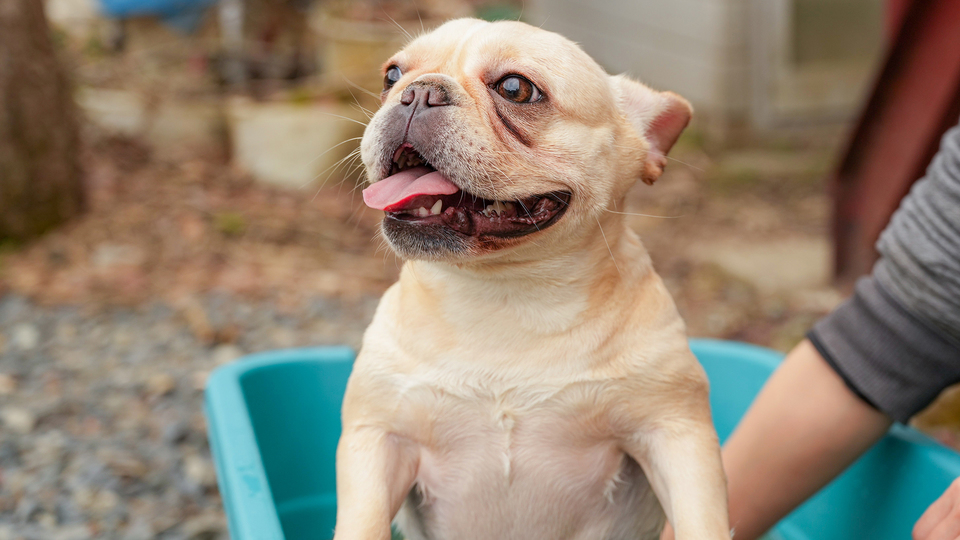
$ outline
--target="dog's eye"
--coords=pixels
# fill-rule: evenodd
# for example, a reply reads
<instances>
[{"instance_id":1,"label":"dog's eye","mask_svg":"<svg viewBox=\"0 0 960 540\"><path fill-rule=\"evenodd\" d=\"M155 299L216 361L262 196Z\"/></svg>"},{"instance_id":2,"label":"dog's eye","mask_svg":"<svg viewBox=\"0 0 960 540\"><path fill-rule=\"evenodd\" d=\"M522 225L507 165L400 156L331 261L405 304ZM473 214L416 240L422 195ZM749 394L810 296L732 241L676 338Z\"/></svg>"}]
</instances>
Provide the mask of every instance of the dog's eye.
<instances>
[{"instance_id":1,"label":"dog's eye","mask_svg":"<svg viewBox=\"0 0 960 540\"><path fill-rule=\"evenodd\" d=\"M388 90L395 84L399 81L402 76L402 73L399 67L395 65L388 68L385 74L384 79L384 91Z\"/></svg>"},{"instance_id":2,"label":"dog's eye","mask_svg":"<svg viewBox=\"0 0 960 540\"><path fill-rule=\"evenodd\" d=\"M506 99L518 103L532 103L540 100L542 95L537 87L532 84L529 80L517 75L509 75L498 82L495 87L496 92Z\"/></svg>"}]
</instances>

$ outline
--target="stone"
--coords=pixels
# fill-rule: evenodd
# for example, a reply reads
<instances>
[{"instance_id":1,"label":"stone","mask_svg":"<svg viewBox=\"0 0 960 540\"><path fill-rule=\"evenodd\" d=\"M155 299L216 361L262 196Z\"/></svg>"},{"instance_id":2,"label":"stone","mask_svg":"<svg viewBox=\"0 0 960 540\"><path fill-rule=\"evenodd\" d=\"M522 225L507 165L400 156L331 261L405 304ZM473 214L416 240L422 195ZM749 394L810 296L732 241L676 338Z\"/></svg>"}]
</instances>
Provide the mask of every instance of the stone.
<instances>
[{"instance_id":1,"label":"stone","mask_svg":"<svg viewBox=\"0 0 960 540\"><path fill-rule=\"evenodd\" d=\"M280 326L276 328L271 332L270 337L275 347L280 348L286 348L293 347L296 342L296 337L295 333L292 329Z\"/></svg>"},{"instance_id":2,"label":"stone","mask_svg":"<svg viewBox=\"0 0 960 540\"><path fill-rule=\"evenodd\" d=\"M216 365L219 366L233 361L244 355L245 353L239 346L231 344L222 344L215 347L211 353L211 357Z\"/></svg>"},{"instance_id":3,"label":"stone","mask_svg":"<svg viewBox=\"0 0 960 540\"><path fill-rule=\"evenodd\" d=\"M210 370L198 370L191 375L191 379L194 390L201 391L205 390L207 381L210 375Z\"/></svg>"},{"instance_id":4,"label":"stone","mask_svg":"<svg viewBox=\"0 0 960 540\"><path fill-rule=\"evenodd\" d=\"M88 540L94 537L90 530L86 525L70 525L72 526L61 527L54 530L50 536L50 540Z\"/></svg>"},{"instance_id":5,"label":"stone","mask_svg":"<svg viewBox=\"0 0 960 540\"><path fill-rule=\"evenodd\" d=\"M163 427L161 438L163 442L169 445L174 445L186 440L190 433L189 425L184 420L177 420Z\"/></svg>"},{"instance_id":6,"label":"stone","mask_svg":"<svg viewBox=\"0 0 960 540\"><path fill-rule=\"evenodd\" d=\"M184 458L183 467L185 478L194 484L206 488L211 488L216 486L216 474L214 466L211 460L197 455L189 455Z\"/></svg>"},{"instance_id":7,"label":"stone","mask_svg":"<svg viewBox=\"0 0 960 540\"><path fill-rule=\"evenodd\" d=\"M36 424L37 420L36 415L29 410L21 407L11 406L0 409L0 419L5 427L16 433L25 434L32 432Z\"/></svg>"},{"instance_id":8,"label":"stone","mask_svg":"<svg viewBox=\"0 0 960 540\"><path fill-rule=\"evenodd\" d=\"M103 448L97 454L98 458L102 461L119 477L136 478L141 478L147 474L148 468L144 462L131 453L114 448Z\"/></svg>"},{"instance_id":9,"label":"stone","mask_svg":"<svg viewBox=\"0 0 960 540\"><path fill-rule=\"evenodd\" d=\"M72 495L73 500L80 508L87 509L92 508L95 498L95 494L93 490L89 488L81 486L74 489Z\"/></svg>"},{"instance_id":10,"label":"stone","mask_svg":"<svg viewBox=\"0 0 960 540\"><path fill-rule=\"evenodd\" d=\"M47 529L53 529L58 525L56 516L49 512L44 511L39 513L35 518L36 522L43 527Z\"/></svg>"},{"instance_id":11,"label":"stone","mask_svg":"<svg viewBox=\"0 0 960 540\"><path fill-rule=\"evenodd\" d=\"M0 470L5 469L9 471L11 468L19 466L21 463L20 452L17 444L12 440L6 440L1 442L0 443Z\"/></svg>"},{"instance_id":12,"label":"stone","mask_svg":"<svg viewBox=\"0 0 960 540\"><path fill-rule=\"evenodd\" d=\"M63 457L69 442L61 431L54 429L42 433L35 437L33 447L31 451L25 453L25 458L28 463L35 466L47 466L61 463Z\"/></svg>"},{"instance_id":13,"label":"stone","mask_svg":"<svg viewBox=\"0 0 960 540\"><path fill-rule=\"evenodd\" d=\"M206 513L191 518L184 522L182 529L184 536L189 540L204 540L217 538L226 528L224 516L218 513Z\"/></svg>"},{"instance_id":14,"label":"stone","mask_svg":"<svg viewBox=\"0 0 960 540\"><path fill-rule=\"evenodd\" d=\"M11 334L11 342L14 347L23 351L29 351L35 349L40 343L40 332L36 325L28 323L22 323L13 327Z\"/></svg>"},{"instance_id":15,"label":"stone","mask_svg":"<svg viewBox=\"0 0 960 540\"><path fill-rule=\"evenodd\" d=\"M69 342L77 337L77 328L73 324L67 323L63 323L57 327L56 334L58 339L63 342Z\"/></svg>"},{"instance_id":16,"label":"stone","mask_svg":"<svg viewBox=\"0 0 960 540\"><path fill-rule=\"evenodd\" d=\"M97 246L92 256L92 261L95 267L102 268L108 268L118 266L136 266L141 264L145 259L145 254L142 249L136 246L121 244L117 244L104 242Z\"/></svg>"},{"instance_id":17,"label":"stone","mask_svg":"<svg viewBox=\"0 0 960 540\"><path fill-rule=\"evenodd\" d=\"M154 540L156 534L149 521L142 518L136 517L129 526L122 537L123 540Z\"/></svg>"},{"instance_id":18,"label":"stone","mask_svg":"<svg viewBox=\"0 0 960 540\"><path fill-rule=\"evenodd\" d=\"M0 373L0 396L10 395L15 392L17 387L17 383L16 379L12 376L8 374L4 373Z\"/></svg>"},{"instance_id":19,"label":"stone","mask_svg":"<svg viewBox=\"0 0 960 540\"><path fill-rule=\"evenodd\" d=\"M120 505L121 500L117 493L111 490L103 490L94 495L90 509L99 514L108 514Z\"/></svg>"},{"instance_id":20,"label":"stone","mask_svg":"<svg viewBox=\"0 0 960 540\"><path fill-rule=\"evenodd\" d=\"M171 375L167 373L157 373L152 375L147 379L146 386L147 393L151 396L156 397L161 397L170 394L176 389L177 383L176 379Z\"/></svg>"},{"instance_id":21,"label":"stone","mask_svg":"<svg viewBox=\"0 0 960 540\"><path fill-rule=\"evenodd\" d=\"M202 343L209 343L213 341L215 337L215 331L203 306L195 298L185 298L179 302L179 312L186 322L195 338Z\"/></svg>"}]
</instances>

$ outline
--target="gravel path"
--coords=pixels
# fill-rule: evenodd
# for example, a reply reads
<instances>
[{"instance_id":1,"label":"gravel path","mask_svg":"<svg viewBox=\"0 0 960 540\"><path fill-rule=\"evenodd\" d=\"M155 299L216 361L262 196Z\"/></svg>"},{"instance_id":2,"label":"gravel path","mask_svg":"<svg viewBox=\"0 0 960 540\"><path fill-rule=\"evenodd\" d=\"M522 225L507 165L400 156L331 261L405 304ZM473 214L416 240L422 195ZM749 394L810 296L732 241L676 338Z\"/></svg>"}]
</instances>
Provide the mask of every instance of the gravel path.
<instances>
[{"instance_id":1,"label":"gravel path","mask_svg":"<svg viewBox=\"0 0 960 540\"><path fill-rule=\"evenodd\" d=\"M276 348L328 344L346 344L357 347L378 299L371 296L350 304L319 298L304 303L300 311L282 313L270 305L242 301L226 296L208 296L185 308L156 303L137 309L110 309L88 314L76 308L38 306L13 293L0 297L0 540L163 539L227 539L226 526L206 438L205 423L201 409L203 385L210 371L247 353Z\"/></svg>"}]
</instances>

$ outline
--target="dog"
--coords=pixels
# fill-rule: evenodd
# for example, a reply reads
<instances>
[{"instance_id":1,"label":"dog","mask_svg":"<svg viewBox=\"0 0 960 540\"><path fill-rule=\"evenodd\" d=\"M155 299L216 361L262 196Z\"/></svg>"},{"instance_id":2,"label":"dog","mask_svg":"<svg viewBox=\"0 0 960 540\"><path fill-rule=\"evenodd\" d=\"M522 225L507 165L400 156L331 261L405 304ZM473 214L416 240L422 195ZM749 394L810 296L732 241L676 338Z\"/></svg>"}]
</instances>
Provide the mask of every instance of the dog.
<instances>
[{"instance_id":1,"label":"dog","mask_svg":"<svg viewBox=\"0 0 960 540\"><path fill-rule=\"evenodd\" d=\"M651 184L663 173L667 153L691 118L691 105L676 94L655 91L623 76L610 76L575 44L560 36L522 23L457 19L413 40L385 64L382 106L367 125L360 147L369 185L362 193L368 206L385 211L381 235L405 262L398 281L386 291L364 336L343 403L343 430L337 452L337 540L388 540L393 520L408 540L629 540L658 538L666 517L679 540L729 539L725 480L710 412L706 376L688 347L684 324L638 237L626 226L620 213L626 192L638 180Z\"/></svg>"}]
</instances>

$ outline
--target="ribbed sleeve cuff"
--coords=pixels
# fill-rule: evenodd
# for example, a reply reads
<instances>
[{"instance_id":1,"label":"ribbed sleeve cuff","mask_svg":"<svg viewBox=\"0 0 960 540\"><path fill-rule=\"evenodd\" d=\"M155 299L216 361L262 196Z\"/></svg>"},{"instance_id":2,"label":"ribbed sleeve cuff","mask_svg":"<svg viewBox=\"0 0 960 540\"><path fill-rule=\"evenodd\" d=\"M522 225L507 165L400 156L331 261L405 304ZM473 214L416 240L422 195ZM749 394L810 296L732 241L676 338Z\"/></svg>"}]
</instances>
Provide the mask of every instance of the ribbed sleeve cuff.
<instances>
[{"instance_id":1,"label":"ribbed sleeve cuff","mask_svg":"<svg viewBox=\"0 0 960 540\"><path fill-rule=\"evenodd\" d=\"M900 422L904 422L932 402L943 389L960 380L960 350L936 329L924 323L908 311L872 278L863 278L857 283L854 295L829 315L819 321L807 336L823 357L843 379L849 388L866 402Z\"/></svg>"}]
</instances>

